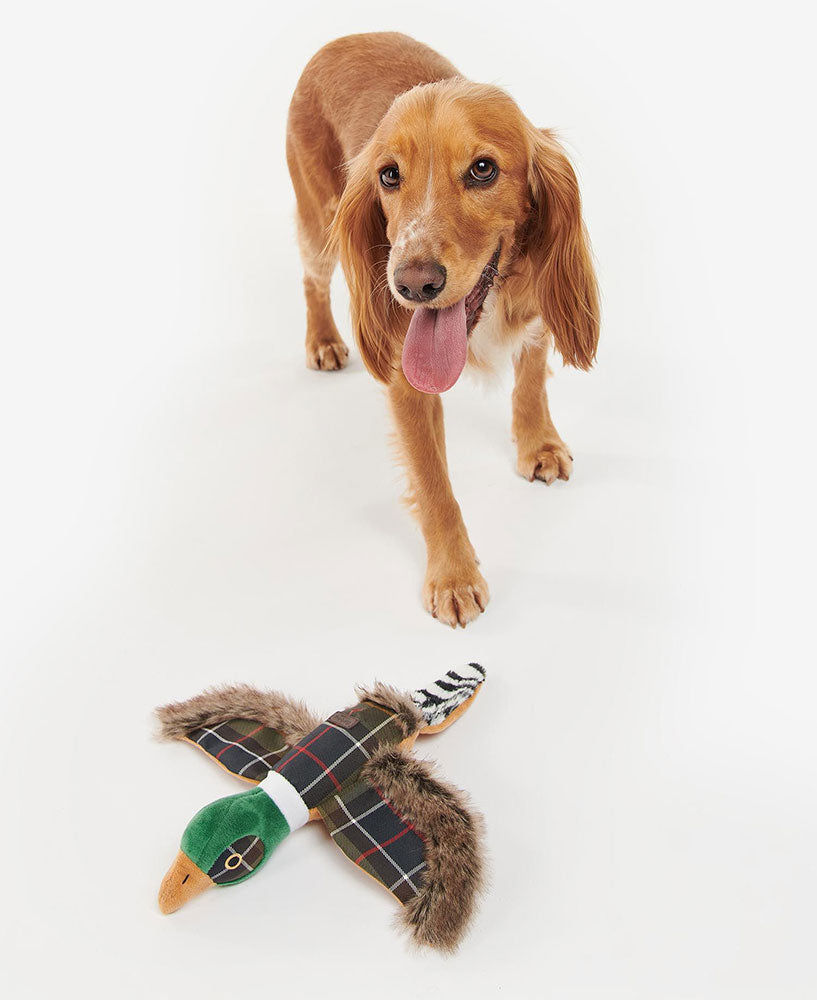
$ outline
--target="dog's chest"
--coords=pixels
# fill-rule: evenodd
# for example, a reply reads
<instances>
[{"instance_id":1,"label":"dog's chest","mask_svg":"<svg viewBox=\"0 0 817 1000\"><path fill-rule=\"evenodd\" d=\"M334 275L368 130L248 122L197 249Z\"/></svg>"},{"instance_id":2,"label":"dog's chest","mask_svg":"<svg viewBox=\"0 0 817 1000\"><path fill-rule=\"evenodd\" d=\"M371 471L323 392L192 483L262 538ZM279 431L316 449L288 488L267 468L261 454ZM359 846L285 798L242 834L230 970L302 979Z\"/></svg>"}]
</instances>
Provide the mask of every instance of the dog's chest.
<instances>
[{"instance_id":1,"label":"dog's chest","mask_svg":"<svg viewBox=\"0 0 817 1000\"><path fill-rule=\"evenodd\" d=\"M492 289L486 298L480 318L469 338L468 369L471 374L490 377L496 375L514 358L519 355L525 344L541 338L545 329L541 318L537 317L527 324L519 326L509 326L498 303L496 291Z\"/></svg>"}]
</instances>

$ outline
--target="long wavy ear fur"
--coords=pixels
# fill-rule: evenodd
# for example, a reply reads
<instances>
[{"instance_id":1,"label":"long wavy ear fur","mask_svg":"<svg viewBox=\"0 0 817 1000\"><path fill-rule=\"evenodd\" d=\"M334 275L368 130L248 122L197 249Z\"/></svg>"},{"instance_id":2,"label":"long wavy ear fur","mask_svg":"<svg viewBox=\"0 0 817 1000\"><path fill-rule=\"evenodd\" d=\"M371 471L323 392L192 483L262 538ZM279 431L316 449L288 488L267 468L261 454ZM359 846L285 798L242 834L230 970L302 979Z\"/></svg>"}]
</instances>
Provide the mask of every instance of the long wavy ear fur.
<instances>
[{"instance_id":1,"label":"long wavy ear fur","mask_svg":"<svg viewBox=\"0 0 817 1000\"><path fill-rule=\"evenodd\" d=\"M576 175L563 149L549 130L536 129L530 126L531 149L529 167L529 181L532 211L527 237L527 253L535 269L536 291L544 320L553 335L556 347L567 364L585 370L591 367L595 358L599 332L599 307L597 286L587 233L582 219L580 194Z\"/></svg>"},{"instance_id":2,"label":"long wavy ear fur","mask_svg":"<svg viewBox=\"0 0 817 1000\"><path fill-rule=\"evenodd\" d=\"M350 291L352 320L357 343L366 368L381 382L390 383L394 370L396 347L399 342L400 316L387 284L386 270L390 248L386 233L386 223L376 190L370 151L367 146L349 165L347 181L330 229L330 246L339 256Z\"/></svg>"}]
</instances>

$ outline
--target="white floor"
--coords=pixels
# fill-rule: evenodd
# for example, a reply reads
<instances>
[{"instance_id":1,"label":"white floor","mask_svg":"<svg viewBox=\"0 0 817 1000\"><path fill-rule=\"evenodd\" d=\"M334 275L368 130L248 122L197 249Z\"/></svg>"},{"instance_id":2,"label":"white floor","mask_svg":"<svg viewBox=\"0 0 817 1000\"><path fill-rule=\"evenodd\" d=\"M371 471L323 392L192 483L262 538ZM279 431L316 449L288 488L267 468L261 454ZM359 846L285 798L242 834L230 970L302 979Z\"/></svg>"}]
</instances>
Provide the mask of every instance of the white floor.
<instances>
[{"instance_id":1,"label":"white floor","mask_svg":"<svg viewBox=\"0 0 817 1000\"><path fill-rule=\"evenodd\" d=\"M752 53L767 43L794 94L805 92L796 61L773 47L774 26L733 4L692 5L663 23L654 4L503 4L504 25L491 4L435 22L435 5L418 2L402 20L375 4L303 4L283 12L261 4L55 5L38 19L17 14L1 65L18 98L9 114L19 153L4 186L15 234L3 257L12 365L3 367L4 539L3 967L13 997L229 997L286 995L612 998L814 997L815 702L808 514L813 476L757 406L772 397L792 432L805 418L794 408L812 369L797 304L809 283L804 249L774 229L800 211L806 161L790 146L781 175L771 133L796 143L796 109L756 79ZM463 382L445 397L451 476L493 595L486 614L464 632L445 629L421 610L422 539L398 501L402 482L389 450L384 399L355 352L344 374L313 374L302 365L303 308L281 137L287 101L299 69L320 43L346 31L389 26L411 31L443 50L471 76L503 83L538 123L560 125L579 165L606 304L600 363L589 376L560 370L552 384L552 412L577 461L574 480L547 488L516 477L509 437L509 380L488 389ZM154 897L191 814L236 785L189 748L152 742L152 707L231 680L278 687L327 712L351 703L353 683L376 678L411 688L473 658L489 669L484 694L453 730L419 745L486 815L492 883L472 932L455 959L413 953L393 929L394 901L347 864L316 825L297 833L256 879L163 918ZM338 278L335 311L346 333L348 297Z\"/></svg>"}]
</instances>

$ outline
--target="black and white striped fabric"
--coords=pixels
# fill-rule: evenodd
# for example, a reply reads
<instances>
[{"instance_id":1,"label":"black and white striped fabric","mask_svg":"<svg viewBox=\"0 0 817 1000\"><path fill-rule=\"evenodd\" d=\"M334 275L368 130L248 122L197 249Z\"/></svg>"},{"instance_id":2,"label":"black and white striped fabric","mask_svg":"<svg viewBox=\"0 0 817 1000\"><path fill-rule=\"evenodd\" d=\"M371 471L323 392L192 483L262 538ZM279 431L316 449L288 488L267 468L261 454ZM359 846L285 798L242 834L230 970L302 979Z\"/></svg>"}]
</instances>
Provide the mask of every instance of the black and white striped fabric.
<instances>
[{"instance_id":1,"label":"black and white striped fabric","mask_svg":"<svg viewBox=\"0 0 817 1000\"><path fill-rule=\"evenodd\" d=\"M434 727L442 724L455 709L472 697L485 678L486 674L485 669L477 663L470 663L463 667L449 670L445 676L427 687L412 692L412 699L423 715L426 727Z\"/></svg>"}]
</instances>

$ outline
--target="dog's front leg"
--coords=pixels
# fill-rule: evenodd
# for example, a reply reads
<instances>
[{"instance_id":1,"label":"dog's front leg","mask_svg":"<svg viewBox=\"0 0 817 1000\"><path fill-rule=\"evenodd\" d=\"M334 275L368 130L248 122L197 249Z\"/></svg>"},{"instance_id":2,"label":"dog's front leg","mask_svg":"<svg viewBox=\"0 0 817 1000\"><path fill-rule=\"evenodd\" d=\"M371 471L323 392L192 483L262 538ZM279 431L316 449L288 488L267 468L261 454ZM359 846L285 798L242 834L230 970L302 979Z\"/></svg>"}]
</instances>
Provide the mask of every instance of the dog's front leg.
<instances>
[{"instance_id":1,"label":"dog's front leg","mask_svg":"<svg viewBox=\"0 0 817 1000\"><path fill-rule=\"evenodd\" d=\"M568 449L556 430L550 415L545 382L549 374L547 360L548 342L544 340L527 345L515 362L515 384L512 400L513 417L512 430L517 449L517 471L531 482L538 479L549 485L557 479L568 480L571 474L573 461Z\"/></svg>"},{"instance_id":2,"label":"dog's front leg","mask_svg":"<svg viewBox=\"0 0 817 1000\"><path fill-rule=\"evenodd\" d=\"M453 627L471 622L484 610L489 598L488 587L478 568L478 562L466 530L458 503L453 495L447 471L442 404L439 396L420 393L412 389L401 374L388 391L403 458L408 470L411 502L417 513L426 544L428 564L423 594L425 607L436 618Z\"/></svg>"}]
</instances>

